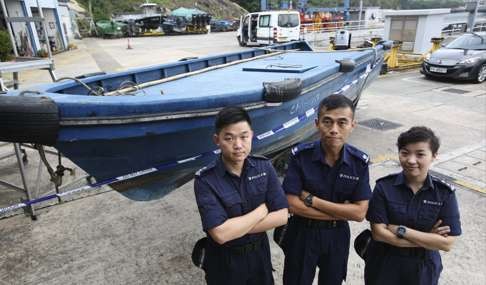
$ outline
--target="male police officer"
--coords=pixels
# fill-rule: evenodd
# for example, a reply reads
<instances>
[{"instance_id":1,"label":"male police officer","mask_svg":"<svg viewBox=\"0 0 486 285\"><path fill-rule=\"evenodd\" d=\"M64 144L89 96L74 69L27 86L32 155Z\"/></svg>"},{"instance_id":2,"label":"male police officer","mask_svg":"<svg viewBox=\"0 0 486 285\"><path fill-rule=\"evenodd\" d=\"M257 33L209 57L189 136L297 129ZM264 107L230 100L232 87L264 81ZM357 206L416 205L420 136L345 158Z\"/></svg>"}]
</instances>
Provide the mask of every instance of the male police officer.
<instances>
[{"instance_id":1,"label":"male police officer","mask_svg":"<svg viewBox=\"0 0 486 285\"><path fill-rule=\"evenodd\" d=\"M203 228L208 236L208 244L206 250L206 261L204 266L207 284L274 284L268 239L265 231L272 228L285 224L288 216L288 204L275 171L269 160L261 157L250 156L253 135L250 118L244 109L237 107L228 107L219 112L216 118L214 140L221 150L221 155L216 161L197 173L194 186L196 198L202 221Z\"/></svg>"},{"instance_id":2,"label":"male police officer","mask_svg":"<svg viewBox=\"0 0 486 285\"><path fill-rule=\"evenodd\" d=\"M368 156L359 150L345 143L347 138L355 126L354 113L352 101L342 95L332 95L320 101L316 125L321 139L313 143L302 144L293 149L283 187L286 193L290 205L289 209L294 215L290 220L284 242L285 262L283 282L287 285L294 284L304 285L312 284L317 266L319 266L318 284L341 284L346 277L350 237L349 225L346 220L360 221L364 219L368 206L368 201L371 196L371 190L369 184Z\"/></svg>"}]
</instances>

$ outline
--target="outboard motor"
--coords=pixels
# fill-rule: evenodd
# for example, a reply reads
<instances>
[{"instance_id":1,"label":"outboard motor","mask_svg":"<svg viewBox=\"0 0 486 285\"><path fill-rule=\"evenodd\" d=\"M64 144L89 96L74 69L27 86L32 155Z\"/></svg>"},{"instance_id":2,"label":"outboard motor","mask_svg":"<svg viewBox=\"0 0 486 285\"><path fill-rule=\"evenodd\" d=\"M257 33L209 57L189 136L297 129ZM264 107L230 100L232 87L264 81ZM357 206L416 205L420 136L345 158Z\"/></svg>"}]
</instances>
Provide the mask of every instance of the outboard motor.
<instances>
[{"instance_id":1,"label":"outboard motor","mask_svg":"<svg viewBox=\"0 0 486 285\"><path fill-rule=\"evenodd\" d=\"M337 50L342 50L349 49L351 46L351 34L349 31L345 30L337 30L336 33L334 41L336 51Z\"/></svg>"}]
</instances>

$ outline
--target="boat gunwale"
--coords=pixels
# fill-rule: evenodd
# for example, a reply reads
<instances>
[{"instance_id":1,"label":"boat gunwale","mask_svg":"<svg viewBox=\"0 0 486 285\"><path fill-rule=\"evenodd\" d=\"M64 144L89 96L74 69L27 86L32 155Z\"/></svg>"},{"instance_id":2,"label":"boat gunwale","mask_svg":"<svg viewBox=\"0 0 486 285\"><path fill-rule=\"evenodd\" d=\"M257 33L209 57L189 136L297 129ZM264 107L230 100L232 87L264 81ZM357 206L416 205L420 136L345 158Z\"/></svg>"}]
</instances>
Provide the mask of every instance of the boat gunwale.
<instances>
[{"instance_id":1,"label":"boat gunwale","mask_svg":"<svg viewBox=\"0 0 486 285\"><path fill-rule=\"evenodd\" d=\"M80 79L84 83L93 87L104 87L100 84L92 86L90 84L119 77L130 76L135 76L140 73L151 72L168 68L187 65L191 63L195 63L207 61L224 58L226 62L198 69L201 70L212 67L215 67L240 60L249 59L263 55L268 55L279 52L297 51L304 52L315 52L306 41L297 41L268 47L254 48L246 50L215 55L192 59L184 61L169 62L150 66L138 67L133 68L122 71L113 72ZM39 87L35 90L53 94L79 96L91 96L86 94L59 93L59 91L68 89L79 86L81 85L75 81L68 81L63 83L57 82L46 84L44 88ZM226 59L232 56L239 56L240 59L228 61ZM159 79L169 78L187 73L185 72L166 77L162 77ZM303 45L299 50L293 49L287 47L293 47ZM241 56L247 54L252 54L252 56L247 58ZM150 81L136 83L139 84L145 83ZM107 92L112 92L117 90L110 90ZM301 50L306 48L310 50Z\"/></svg>"},{"instance_id":2,"label":"boat gunwale","mask_svg":"<svg viewBox=\"0 0 486 285\"><path fill-rule=\"evenodd\" d=\"M128 124L146 122L150 122L171 120L187 118L202 117L213 116L224 107L218 107L216 108L202 109L198 110L163 113L144 115L117 116L115 117L100 117L96 118L84 117L61 119L60 124L62 126L74 126L99 125ZM324 78L308 87L303 89L300 96L301 96L317 89L329 82L341 77L344 73L340 72ZM268 107L277 107L282 105L282 102L276 103L272 103L264 101L259 101L245 104L238 105L248 110L253 110Z\"/></svg>"}]
</instances>

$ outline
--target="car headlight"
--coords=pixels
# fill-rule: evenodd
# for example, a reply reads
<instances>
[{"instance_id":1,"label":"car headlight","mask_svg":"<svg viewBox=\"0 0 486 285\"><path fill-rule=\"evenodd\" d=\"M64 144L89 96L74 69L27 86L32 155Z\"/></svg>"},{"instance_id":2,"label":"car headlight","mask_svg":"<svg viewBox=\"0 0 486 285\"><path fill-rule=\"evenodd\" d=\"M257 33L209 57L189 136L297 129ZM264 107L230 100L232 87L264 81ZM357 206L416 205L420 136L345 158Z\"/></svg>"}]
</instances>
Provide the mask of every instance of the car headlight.
<instances>
[{"instance_id":1,"label":"car headlight","mask_svg":"<svg viewBox=\"0 0 486 285\"><path fill-rule=\"evenodd\" d=\"M479 59L480 61L480 57L473 57L469 58L462 60L457 63L461 64L473 64L477 62Z\"/></svg>"},{"instance_id":2,"label":"car headlight","mask_svg":"<svg viewBox=\"0 0 486 285\"><path fill-rule=\"evenodd\" d=\"M431 56L431 53L426 53L424 57L424 61L429 61Z\"/></svg>"}]
</instances>

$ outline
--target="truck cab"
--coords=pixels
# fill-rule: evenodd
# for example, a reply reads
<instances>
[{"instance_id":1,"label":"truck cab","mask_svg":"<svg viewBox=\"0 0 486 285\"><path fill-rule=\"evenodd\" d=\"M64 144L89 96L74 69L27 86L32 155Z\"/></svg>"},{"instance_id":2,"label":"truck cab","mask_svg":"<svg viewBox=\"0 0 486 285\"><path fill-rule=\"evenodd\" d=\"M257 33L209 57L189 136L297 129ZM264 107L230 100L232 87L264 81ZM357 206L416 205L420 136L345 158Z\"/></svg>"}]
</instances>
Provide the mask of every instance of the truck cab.
<instances>
[{"instance_id":1,"label":"truck cab","mask_svg":"<svg viewBox=\"0 0 486 285\"><path fill-rule=\"evenodd\" d=\"M295 40L299 40L300 34L300 16L298 11L264 11L262 12L250 13L240 18L240 25L238 29L237 36L238 43L242 46L267 45L275 43L281 43Z\"/></svg>"}]
</instances>

